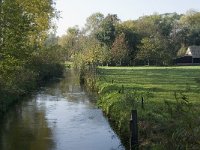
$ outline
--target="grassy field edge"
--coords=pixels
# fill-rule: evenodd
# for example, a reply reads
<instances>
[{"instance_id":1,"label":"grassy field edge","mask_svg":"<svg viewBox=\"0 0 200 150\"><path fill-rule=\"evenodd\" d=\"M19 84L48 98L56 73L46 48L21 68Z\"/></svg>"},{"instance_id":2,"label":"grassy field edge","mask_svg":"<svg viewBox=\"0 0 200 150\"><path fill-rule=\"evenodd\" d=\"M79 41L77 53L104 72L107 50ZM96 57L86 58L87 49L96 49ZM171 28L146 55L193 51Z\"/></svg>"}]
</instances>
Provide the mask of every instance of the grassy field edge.
<instances>
[{"instance_id":1,"label":"grassy field edge","mask_svg":"<svg viewBox=\"0 0 200 150\"><path fill-rule=\"evenodd\" d=\"M130 113L133 108L138 110L140 148L167 149L171 148L176 149L185 149L187 148L194 149L200 146L200 139L198 135L200 132L200 118L198 117L200 113L199 109L199 94L200 88L199 84L200 68L199 66L181 67L98 67L98 78L96 84L99 96L98 106L102 109L112 122L120 135L127 148L129 144L129 133L130 135L129 127ZM142 107L141 102L142 97L144 100L144 107Z\"/></svg>"}]
</instances>

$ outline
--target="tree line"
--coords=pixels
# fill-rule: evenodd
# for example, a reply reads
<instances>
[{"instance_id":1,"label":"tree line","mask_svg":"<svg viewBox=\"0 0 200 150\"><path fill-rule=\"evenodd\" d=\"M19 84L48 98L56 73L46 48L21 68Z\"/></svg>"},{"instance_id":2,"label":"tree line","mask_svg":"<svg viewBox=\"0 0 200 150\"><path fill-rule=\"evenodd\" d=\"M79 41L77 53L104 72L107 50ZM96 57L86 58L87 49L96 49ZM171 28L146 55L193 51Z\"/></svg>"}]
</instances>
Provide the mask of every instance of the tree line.
<instances>
[{"instance_id":1,"label":"tree line","mask_svg":"<svg viewBox=\"0 0 200 150\"><path fill-rule=\"evenodd\" d=\"M64 59L63 58L62 49L55 43L48 41L50 31L54 31L55 26L52 20L58 16L58 14L54 7L55 6L53 0L0 0L0 113L5 112L9 105L10 105L16 100L20 97L29 93L35 89L42 82L50 78L61 74L63 69L62 63Z\"/></svg>"},{"instance_id":2,"label":"tree line","mask_svg":"<svg viewBox=\"0 0 200 150\"><path fill-rule=\"evenodd\" d=\"M109 14L105 16L101 13L95 13L87 18L85 26L81 29L77 26L68 28L67 33L58 39L59 45L64 49L69 60L74 61L76 65L96 64L97 65L161 65L173 65L173 59L184 54L188 46L195 45L200 45L200 12L190 10L183 14L172 13L160 14L155 14L147 16L143 16L135 20L121 21L116 14Z\"/></svg>"}]
</instances>

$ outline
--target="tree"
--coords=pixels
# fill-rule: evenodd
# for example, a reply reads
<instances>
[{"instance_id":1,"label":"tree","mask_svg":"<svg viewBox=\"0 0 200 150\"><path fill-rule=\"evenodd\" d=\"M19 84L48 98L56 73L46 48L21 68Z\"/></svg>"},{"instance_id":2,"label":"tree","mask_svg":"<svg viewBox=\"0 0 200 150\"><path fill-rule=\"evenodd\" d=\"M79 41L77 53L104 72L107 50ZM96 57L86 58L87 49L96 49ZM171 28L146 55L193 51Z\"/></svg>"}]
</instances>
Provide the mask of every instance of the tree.
<instances>
[{"instance_id":1,"label":"tree","mask_svg":"<svg viewBox=\"0 0 200 150\"><path fill-rule=\"evenodd\" d=\"M27 34L30 32L30 27L31 21L28 17L28 14L23 12L22 8L20 6L17 1L4 0L2 6L3 11L2 18L2 40L1 53L3 53L3 55L9 55L14 57L17 59L23 59L27 57L28 53L28 49L27 48L29 44L28 42L28 38Z\"/></svg>"},{"instance_id":2,"label":"tree","mask_svg":"<svg viewBox=\"0 0 200 150\"><path fill-rule=\"evenodd\" d=\"M113 41L114 43L115 37L115 25L118 23L119 19L118 20L117 15L112 15L108 14L103 20L100 25L99 29L97 30L96 37L100 42L104 44L110 48L111 48Z\"/></svg>"},{"instance_id":3,"label":"tree","mask_svg":"<svg viewBox=\"0 0 200 150\"><path fill-rule=\"evenodd\" d=\"M120 34L124 34L126 43L127 43L127 49L128 49L126 57L124 60L124 63L127 65L133 65L135 62L135 58L137 54L138 49L137 46L140 42L140 38L139 34L138 34L136 29L136 25L135 21L127 21L120 23L116 25L116 35L119 36Z\"/></svg>"},{"instance_id":4,"label":"tree","mask_svg":"<svg viewBox=\"0 0 200 150\"><path fill-rule=\"evenodd\" d=\"M161 16L157 15L159 14L155 14L150 16L145 16L141 17L136 21L137 25L136 29L138 33L139 33L142 38L146 37L155 36L157 33L158 35L158 25L160 21Z\"/></svg>"},{"instance_id":5,"label":"tree","mask_svg":"<svg viewBox=\"0 0 200 150\"><path fill-rule=\"evenodd\" d=\"M58 45L58 38L55 33L50 33L44 43L45 47L49 47L53 46Z\"/></svg>"},{"instance_id":6,"label":"tree","mask_svg":"<svg viewBox=\"0 0 200 150\"><path fill-rule=\"evenodd\" d=\"M186 15L183 15L180 19L178 26L179 26L177 34L178 34L181 40L181 44L182 43L187 46L194 45L200 45L200 12L192 11L193 10L186 12Z\"/></svg>"},{"instance_id":7,"label":"tree","mask_svg":"<svg viewBox=\"0 0 200 150\"><path fill-rule=\"evenodd\" d=\"M81 35L80 31L78 27L79 26L76 26L68 28L66 35L64 35L58 39L58 44L64 49L66 53L65 53L69 60L70 59L74 56L72 55L75 55L81 48L81 42L80 44Z\"/></svg>"},{"instance_id":8,"label":"tree","mask_svg":"<svg viewBox=\"0 0 200 150\"><path fill-rule=\"evenodd\" d=\"M29 57L26 55L30 55L36 47L41 46L42 46L48 34L48 30L52 27L51 20L51 19L55 14L52 0L45 0L41 2L40 0L31 0L33 1L25 0L4 0L2 3L1 7L2 11L1 16L1 22L2 26L1 27L3 45L2 43L3 50L4 48L3 52L13 56L15 57L19 57L24 58Z\"/></svg>"},{"instance_id":9,"label":"tree","mask_svg":"<svg viewBox=\"0 0 200 150\"><path fill-rule=\"evenodd\" d=\"M98 12L96 13L95 13L88 17L86 20L85 28L86 34L91 36L94 37L98 29L99 29L102 22L104 18L104 15Z\"/></svg>"},{"instance_id":10,"label":"tree","mask_svg":"<svg viewBox=\"0 0 200 150\"><path fill-rule=\"evenodd\" d=\"M153 37L149 38L143 38L141 42L141 45L139 47L140 51L138 52L137 57L138 59L142 59L147 61L147 65L150 65L150 62L157 64L159 59L161 59L162 54L161 52L162 48L161 50L161 44L160 40L156 37Z\"/></svg>"},{"instance_id":11,"label":"tree","mask_svg":"<svg viewBox=\"0 0 200 150\"><path fill-rule=\"evenodd\" d=\"M52 28L52 19L56 14L53 5L53 0L11 0L1 0L0 3L0 91L1 95L0 110L1 113L2 103L5 106L9 106L11 102L21 96L35 88L38 82L45 80L61 72L61 65L60 53L59 49L55 48L47 48L44 43L48 34L49 29Z\"/></svg>"},{"instance_id":12,"label":"tree","mask_svg":"<svg viewBox=\"0 0 200 150\"><path fill-rule=\"evenodd\" d=\"M125 40L125 34L121 33L123 34L121 34L117 37L116 38L112 46L111 51L112 58L115 63L120 65L122 64L122 60L126 57L124 56L127 56L128 51L127 42Z\"/></svg>"},{"instance_id":13,"label":"tree","mask_svg":"<svg viewBox=\"0 0 200 150\"><path fill-rule=\"evenodd\" d=\"M57 13L54 7L54 3L53 0L30 0L15 0L22 8L23 12L27 12L28 16L31 20L31 30L29 33L29 39L32 44L35 45L39 46L43 44L43 43L47 37L49 29L51 29L53 26L52 22L52 18L57 17Z\"/></svg>"}]
</instances>

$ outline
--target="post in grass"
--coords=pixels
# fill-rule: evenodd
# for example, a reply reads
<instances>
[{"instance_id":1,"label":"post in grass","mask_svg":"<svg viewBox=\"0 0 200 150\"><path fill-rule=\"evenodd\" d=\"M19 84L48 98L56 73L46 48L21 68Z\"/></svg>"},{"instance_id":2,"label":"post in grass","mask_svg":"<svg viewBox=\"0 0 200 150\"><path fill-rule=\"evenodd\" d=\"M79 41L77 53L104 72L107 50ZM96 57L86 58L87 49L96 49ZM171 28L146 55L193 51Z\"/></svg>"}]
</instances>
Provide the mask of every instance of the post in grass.
<instances>
[{"instance_id":1,"label":"post in grass","mask_svg":"<svg viewBox=\"0 0 200 150\"><path fill-rule=\"evenodd\" d=\"M137 110L132 110L131 113L130 128L130 150L138 150L139 146L138 148L139 145L138 140L138 130L137 115Z\"/></svg>"}]
</instances>

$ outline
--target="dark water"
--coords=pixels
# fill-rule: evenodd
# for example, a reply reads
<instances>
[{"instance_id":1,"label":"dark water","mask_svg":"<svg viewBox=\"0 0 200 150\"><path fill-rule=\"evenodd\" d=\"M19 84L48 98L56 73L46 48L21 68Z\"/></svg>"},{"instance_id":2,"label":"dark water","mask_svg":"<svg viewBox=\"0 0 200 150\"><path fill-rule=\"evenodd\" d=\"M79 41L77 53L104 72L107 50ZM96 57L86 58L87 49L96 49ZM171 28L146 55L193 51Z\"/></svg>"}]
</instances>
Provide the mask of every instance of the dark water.
<instances>
[{"instance_id":1,"label":"dark water","mask_svg":"<svg viewBox=\"0 0 200 150\"><path fill-rule=\"evenodd\" d=\"M88 97L84 91L80 87L76 73L72 71L68 71L65 78L58 82L50 85L43 88L36 94L9 111L5 117L0 122L0 150L124 150L119 139L110 127L108 122L103 115L101 110L95 107L95 100Z\"/></svg>"}]
</instances>

